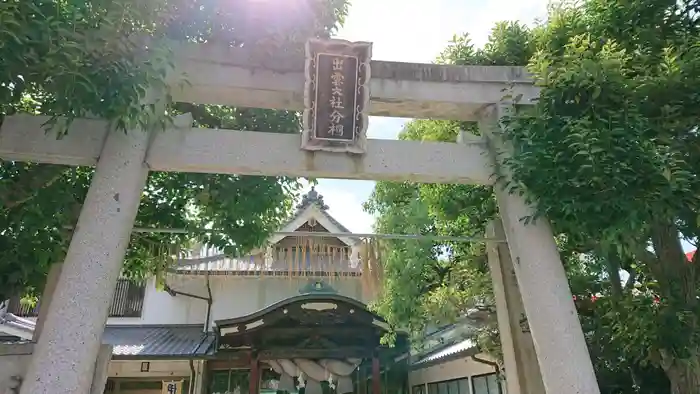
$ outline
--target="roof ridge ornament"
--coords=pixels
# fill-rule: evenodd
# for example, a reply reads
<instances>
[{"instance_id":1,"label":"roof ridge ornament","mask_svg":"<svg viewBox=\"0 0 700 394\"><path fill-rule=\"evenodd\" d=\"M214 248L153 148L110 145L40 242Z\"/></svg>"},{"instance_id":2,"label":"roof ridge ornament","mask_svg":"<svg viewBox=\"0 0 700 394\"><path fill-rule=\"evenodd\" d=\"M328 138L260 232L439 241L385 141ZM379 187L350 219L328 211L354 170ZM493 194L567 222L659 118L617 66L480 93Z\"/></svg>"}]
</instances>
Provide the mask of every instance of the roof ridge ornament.
<instances>
[{"instance_id":1,"label":"roof ridge ornament","mask_svg":"<svg viewBox=\"0 0 700 394\"><path fill-rule=\"evenodd\" d=\"M320 210L325 211L330 208L324 203L323 196L316 191L314 186L312 186L310 191L302 196L302 200L296 207L298 211L302 210L313 204L315 204Z\"/></svg>"},{"instance_id":2,"label":"roof ridge ornament","mask_svg":"<svg viewBox=\"0 0 700 394\"><path fill-rule=\"evenodd\" d=\"M337 291L332 287L326 283L322 280L318 279L312 279L303 287L298 292L303 295L306 294L322 293L325 294L337 294Z\"/></svg>"}]
</instances>

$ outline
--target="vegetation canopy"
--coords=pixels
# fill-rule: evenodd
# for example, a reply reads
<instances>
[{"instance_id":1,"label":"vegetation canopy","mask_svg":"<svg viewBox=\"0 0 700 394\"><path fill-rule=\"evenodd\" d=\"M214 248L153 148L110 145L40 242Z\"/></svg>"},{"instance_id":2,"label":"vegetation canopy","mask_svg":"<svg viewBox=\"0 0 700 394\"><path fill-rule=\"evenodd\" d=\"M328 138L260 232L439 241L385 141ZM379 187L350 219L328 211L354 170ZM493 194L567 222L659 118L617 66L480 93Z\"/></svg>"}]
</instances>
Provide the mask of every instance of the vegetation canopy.
<instances>
[{"instance_id":1,"label":"vegetation canopy","mask_svg":"<svg viewBox=\"0 0 700 394\"><path fill-rule=\"evenodd\" d=\"M298 114L294 112L170 102L165 76L172 67L172 48L176 43L191 42L254 47L261 58L309 37L327 37L343 22L348 7L344 0L299 0L276 3L242 0L147 0L11 0L0 3L0 119L19 112L65 118L98 117L109 120L117 130L135 132L141 129L165 126L173 115L189 112L193 115L195 126L239 130L254 130L295 133L301 129ZM166 234L133 234L123 272L128 277L143 277L166 268L165 252L195 241L215 246L230 254L238 254L261 244L289 213L300 186L296 179L281 177L261 177L175 173L151 173L139 209L135 226L167 228L200 228L208 226L224 230L219 233L190 235ZM37 294L42 288L49 265L63 259L93 172L91 168L3 161L0 167L0 240L0 300L22 293ZM168 112L156 115L146 100L149 91L164 92Z\"/></svg>"},{"instance_id":2,"label":"vegetation canopy","mask_svg":"<svg viewBox=\"0 0 700 394\"><path fill-rule=\"evenodd\" d=\"M504 164L514 172L512 183L496 185L524 195L553 225L603 393L695 393L700 385L700 355L698 254L689 262L681 242L694 245L698 239L700 154L697 128L700 111L700 42L697 2L649 0L592 0L550 7L548 19L532 28L506 21L496 25L485 47L475 50L467 36L456 36L438 60L450 64L527 65L542 91L534 106L517 105L517 114L506 120L505 134L515 147L515 155ZM472 308L493 308L483 245L390 242L390 256L385 263L385 293L375 306L396 325L407 325L419 333L426 322L448 322ZM366 210L378 214L377 231L483 236L486 223L497 214L491 189L482 187L379 182ZM474 125L440 121L413 121L404 130L400 138L453 141L460 129L478 132ZM482 346L498 355L496 331L488 325L480 333Z\"/></svg>"}]
</instances>

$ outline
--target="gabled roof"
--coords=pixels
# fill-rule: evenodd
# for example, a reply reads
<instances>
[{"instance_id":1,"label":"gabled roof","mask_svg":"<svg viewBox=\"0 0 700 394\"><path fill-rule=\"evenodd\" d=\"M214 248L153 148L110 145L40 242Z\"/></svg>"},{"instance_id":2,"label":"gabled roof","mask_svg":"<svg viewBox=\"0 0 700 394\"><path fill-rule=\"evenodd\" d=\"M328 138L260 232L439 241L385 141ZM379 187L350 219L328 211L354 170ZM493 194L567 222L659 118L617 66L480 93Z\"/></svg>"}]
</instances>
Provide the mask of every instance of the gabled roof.
<instances>
[{"instance_id":1,"label":"gabled roof","mask_svg":"<svg viewBox=\"0 0 700 394\"><path fill-rule=\"evenodd\" d=\"M252 257L263 251L253 251L249 256L234 258L219 253L212 256L178 259L177 264L177 273L194 274L199 272L216 273L229 273L257 275L263 273L273 275L278 274L284 274L288 271L286 267L276 267L258 262ZM328 207L325 203L322 196L312 187L308 193L302 196L301 202L297 205L295 214L285 223L279 231L285 233L295 232L307 223L319 224L325 232L336 233L350 233L350 231L328 213ZM338 273L342 275L358 275L361 269L350 263L346 269L342 269ZM348 247L356 246L361 240L355 237L344 237L336 237ZM290 235L274 235L268 239L268 244L275 244ZM324 272L320 272L319 275L323 276Z\"/></svg>"},{"instance_id":2,"label":"gabled roof","mask_svg":"<svg viewBox=\"0 0 700 394\"><path fill-rule=\"evenodd\" d=\"M313 186L310 191L302 197L302 201L297 206L296 212L280 230L282 232L294 232L310 220L314 219L331 233L350 233L351 231L344 226L328 213L329 208L325 203L322 195L317 192ZM337 237L348 246L355 246L360 240L354 237ZM268 240L272 244L276 243L287 236L281 235L274 235Z\"/></svg>"}]
</instances>

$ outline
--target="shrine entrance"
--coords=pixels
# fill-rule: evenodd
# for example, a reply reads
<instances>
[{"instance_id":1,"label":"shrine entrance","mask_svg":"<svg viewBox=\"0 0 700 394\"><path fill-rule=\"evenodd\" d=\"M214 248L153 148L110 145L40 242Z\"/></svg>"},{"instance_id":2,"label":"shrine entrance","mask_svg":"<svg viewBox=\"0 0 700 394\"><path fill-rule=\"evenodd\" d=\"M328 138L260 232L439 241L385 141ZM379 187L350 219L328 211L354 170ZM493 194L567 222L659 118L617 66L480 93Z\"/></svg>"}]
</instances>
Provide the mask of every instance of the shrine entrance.
<instances>
[{"instance_id":1,"label":"shrine entrance","mask_svg":"<svg viewBox=\"0 0 700 394\"><path fill-rule=\"evenodd\" d=\"M149 171L161 171L471 184L493 186L501 217L491 233L504 235L486 239L494 266L496 295L509 394L599 394L596 378L552 230L545 218L527 224L521 219L534 215L534 207L521 195L511 193L495 180L511 178L503 164L512 151L503 137L502 119L512 114L516 105L530 105L539 93L524 68L438 65L374 61L371 57L371 44L331 40L311 40L304 46L273 54L273 59L256 59L268 55L248 48L201 43L174 48L175 66L171 94L163 94L148 105L154 116L163 116L166 97L182 102L303 111L303 131L299 134L274 134L275 130L229 131L192 127L192 116L182 115L166 131L146 130L115 131L108 121L96 119L75 119L63 140L45 131L48 117L26 115L5 117L0 133L0 159L87 166L96 168L66 255L21 392L29 394L62 394L85 393L89 390L111 299L117 282ZM366 139L369 115L471 121L479 124L480 136L463 132L457 142L395 141ZM232 336L233 343L257 340L264 346L272 346L264 336ZM526 373L545 390L528 389ZM178 84L184 74L189 84ZM536 370L526 368L534 363Z\"/></svg>"},{"instance_id":2,"label":"shrine entrance","mask_svg":"<svg viewBox=\"0 0 700 394\"><path fill-rule=\"evenodd\" d=\"M335 393L339 394L356 393L379 394L388 390L381 388L381 371L402 362L406 364L405 354L409 351L407 333L398 331L389 345L382 345L382 337L392 332L386 321L379 316L367 310L365 305L354 299L335 294L311 293L286 299L249 315L215 322L216 346L216 361L210 362L220 369L229 363L230 369L221 376L209 380L210 392L235 392L257 394L264 391L309 394ZM407 370L404 365L400 370L405 374ZM400 382L406 382L407 374Z\"/></svg>"}]
</instances>

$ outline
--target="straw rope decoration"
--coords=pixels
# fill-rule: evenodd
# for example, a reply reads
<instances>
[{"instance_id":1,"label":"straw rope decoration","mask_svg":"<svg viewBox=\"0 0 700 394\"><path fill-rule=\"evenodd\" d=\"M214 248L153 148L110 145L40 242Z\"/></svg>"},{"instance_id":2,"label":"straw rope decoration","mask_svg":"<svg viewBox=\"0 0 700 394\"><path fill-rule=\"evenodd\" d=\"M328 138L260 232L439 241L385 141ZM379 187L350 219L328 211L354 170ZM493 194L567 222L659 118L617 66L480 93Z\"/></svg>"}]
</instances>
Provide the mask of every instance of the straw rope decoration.
<instances>
[{"instance_id":1,"label":"straw rope decoration","mask_svg":"<svg viewBox=\"0 0 700 394\"><path fill-rule=\"evenodd\" d=\"M337 240L333 237L318 238L301 236L287 238L256 253L239 259L223 257L219 260L197 263L192 258L194 267L184 273L191 275L205 274L209 270L226 270L228 275L240 275L237 271L246 267L259 276L286 277L289 287L298 287L298 283L291 279L303 277L323 277L326 282L337 282L351 272L359 273L362 292L366 299L372 299L382 291L383 269L382 259L385 243L375 238L363 238L353 247L334 245ZM172 271L176 259L186 258L186 253L177 245L162 245L153 245L154 251L160 260L156 276L159 280L174 279L182 276ZM359 267L353 269L350 262L359 260ZM211 251L207 250L203 258L208 258ZM212 256L218 253L211 249Z\"/></svg>"},{"instance_id":2,"label":"straw rope decoration","mask_svg":"<svg viewBox=\"0 0 700 394\"><path fill-rule=\"evenodd\" d=\"M260 267L261 277L263 277L267 275L267 265L263 255L261 254L256 254L253 258L253 264L258 267Z\"/></svg>"},{"instance_id":3,"label":"straw rope decoration","mask_svg":"<svg viewBox=\"0 0 700 394\"><path fill-rule=\"evenodd\" d=\"M312 267L305 267L307 259L307 250L310 251L312 246L312 240L308 239L301 238L301 248L297 247L297 251L301 249L301 257L298 261L298 266L297 275L301 277L301 274L305 268L307 269ZM311 260L309 255L309 261Z\"/></svg>"},{"instance_id":4,"label":"straw rope decoration","mask_svg":"<svg viewBox=\"0 0 700 394\"><path fill-rule=\"evenodd\" d=\"M364 293L367 298L372 298L380 293L383 276L383 267L381 263L382 247L378 240L370 238L362 239L359 249L362 273L361 277L361 281Z\"/></svg>"}]
</instances>

